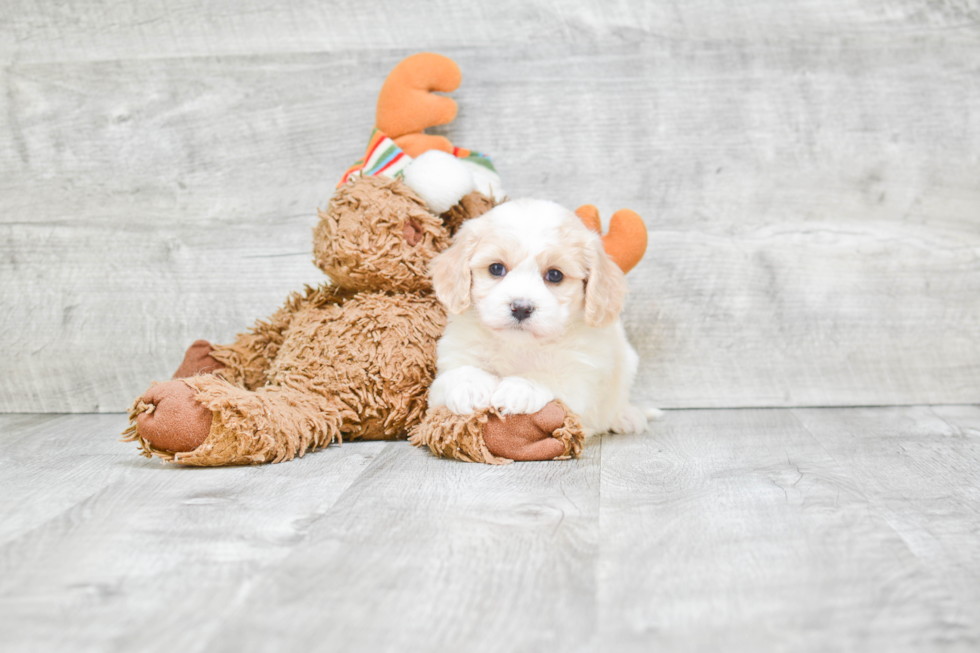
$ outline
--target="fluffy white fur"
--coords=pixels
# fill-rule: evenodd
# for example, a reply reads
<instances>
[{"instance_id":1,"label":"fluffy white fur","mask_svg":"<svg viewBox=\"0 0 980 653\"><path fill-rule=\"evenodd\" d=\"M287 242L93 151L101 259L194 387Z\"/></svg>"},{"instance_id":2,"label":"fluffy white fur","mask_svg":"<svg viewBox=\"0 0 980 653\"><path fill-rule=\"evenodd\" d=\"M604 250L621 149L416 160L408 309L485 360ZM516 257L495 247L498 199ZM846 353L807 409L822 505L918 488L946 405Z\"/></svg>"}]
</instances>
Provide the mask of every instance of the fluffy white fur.
<instances>
[{"instance_id":1,"label":"fluffy white fur","mask_svg":"<svg viewBox=\"0 0 980 653\"><path fill-rule=\"evenodd\" d=\"M580 416L586 434L608 431L632 433L647 429L647 415L628 401L639 358L627 340L619 318L626 290L624 274L604 253L599 235L587 229L575 214L554 203L537 200L517 200L502 204L480 217L464 223L451 247L433 260L431 267L435 292L450 313L448 325L438 344L437 374L429 394L429 406L445 405L456 414L468 414L481 407L494 406L505 414L534 413L557 396ZM548 279L552 269L562 274L559 283Z\"/></svg>"}]
</instances>

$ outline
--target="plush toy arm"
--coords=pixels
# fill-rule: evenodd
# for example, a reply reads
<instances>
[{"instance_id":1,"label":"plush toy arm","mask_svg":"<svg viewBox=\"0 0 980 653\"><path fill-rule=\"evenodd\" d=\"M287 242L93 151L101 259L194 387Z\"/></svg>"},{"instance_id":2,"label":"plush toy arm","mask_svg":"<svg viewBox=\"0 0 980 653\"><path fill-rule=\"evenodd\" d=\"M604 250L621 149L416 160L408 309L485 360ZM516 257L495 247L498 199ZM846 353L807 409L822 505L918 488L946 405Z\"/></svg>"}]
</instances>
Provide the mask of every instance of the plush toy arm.
<instances>
[{"instance_id":1,"label":"plush toy arm","mask_svg":"<svg viewBox=\"0 0 980 653\"><path fill-rule=\"evenodd\" d=\"M410 435L410 442L416 446L427 446L436 456L490 464L507 464L516 460L527 461L566 459L580 455L585 437L578 417L559 400L555 400L536 413L528 415L509 415L503 418L494 408L486 408L465 416L455 415L444 406L430 408L419 425L413 428Z\"/></svg>"},{"instance_id":2,"label":"plush toy arm","mask_svg":"<svg viewBox=\"0 0 980 653\"><path fill-rule=\"evenodd\" d=\"M240 334L232 344L215 346L210 356L226 367L218 373L235 385L251 390L264 386L268 379L267 374L271 363L277 354L294 315L304 307L341 303L351 293L328 286L313 288L307 286L304 292L293 292L283 306L265 320L259 320L248 332Z\"/></svg>"}]
</instances>

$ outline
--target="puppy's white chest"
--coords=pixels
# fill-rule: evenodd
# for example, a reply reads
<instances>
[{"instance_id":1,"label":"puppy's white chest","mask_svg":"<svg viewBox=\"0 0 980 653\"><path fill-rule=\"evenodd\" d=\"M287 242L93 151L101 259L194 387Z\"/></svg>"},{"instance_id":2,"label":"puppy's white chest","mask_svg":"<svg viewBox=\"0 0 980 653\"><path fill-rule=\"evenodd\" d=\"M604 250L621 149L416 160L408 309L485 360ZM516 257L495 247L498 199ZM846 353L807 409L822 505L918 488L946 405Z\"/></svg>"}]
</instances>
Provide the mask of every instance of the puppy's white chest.
<instances>
[{"instance_id":1,"label":"puppy's white chest","mask_svg":"<svg viewBox=\"0 0 980 653\"><path fill-rule=\"evenodd\" d=\"M482 352L483 368L500 377L520 376L551 385L563 376L576 376L587 371L590 366L582 363L582 353L573 350L548 347L509 347L505 344L487 348Z\"/></svg>"}]
</instances>

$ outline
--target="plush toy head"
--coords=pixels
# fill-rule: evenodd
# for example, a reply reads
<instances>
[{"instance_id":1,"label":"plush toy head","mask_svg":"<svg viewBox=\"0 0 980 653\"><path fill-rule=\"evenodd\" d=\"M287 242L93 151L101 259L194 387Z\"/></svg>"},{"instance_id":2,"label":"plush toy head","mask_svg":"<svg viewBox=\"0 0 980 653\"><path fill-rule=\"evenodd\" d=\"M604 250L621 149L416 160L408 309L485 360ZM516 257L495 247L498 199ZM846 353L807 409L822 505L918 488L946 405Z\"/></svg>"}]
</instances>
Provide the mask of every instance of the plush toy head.
<instances>
[{"instance_id":1,"label":"plush toy head","mask_svg":"<svg viewBox=\"0 0 980 653\"><path fill-rule=\"evenodd\" d=\"M502 195L497 175L487 157L452 145L446 138L424 134L425 128L450 122L457 112L453 100L433 93L454 90L460 83L460 70L453 61L440 55L424 53L406 58L394 68L380 91L375 126L364 157L345 172L327 211L320 211L320 222L314 230L315 262L338 287L354 291L414 292L432 290L426 270L431 259L448 246L452 235L461 222L489 210Z\"/></svg>"},{"instance_id":2,"label":"plush toy head","mask_svg":"<svg viewBox=\"0 0 980 653\"><path fill-rule=\"evenodd\" d=\"M383 176L364 176L340 187L332 199L328 210L320 212L320 222L314 230L314 254L316 263L338 287L359 291L372 290L415 292L432 288L426 272L430 259L450 245L450 227L443 218L430 212L424 202L402 181Z\"/></svg>"}]
</instances>

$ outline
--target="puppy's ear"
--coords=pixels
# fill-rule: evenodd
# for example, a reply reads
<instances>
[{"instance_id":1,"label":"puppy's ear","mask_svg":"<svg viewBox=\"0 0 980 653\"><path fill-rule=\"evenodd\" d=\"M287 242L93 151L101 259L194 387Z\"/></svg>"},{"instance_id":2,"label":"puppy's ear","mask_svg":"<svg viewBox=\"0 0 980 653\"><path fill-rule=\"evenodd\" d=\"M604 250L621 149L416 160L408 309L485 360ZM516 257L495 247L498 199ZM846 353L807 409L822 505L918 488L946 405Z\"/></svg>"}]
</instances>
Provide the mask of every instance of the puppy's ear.
<instances>
[{"instance_id":1,"label":"puppy's ear","mask_svg":"<svg viewBox=\"0 0 980 653\"><path fill-rule=\"evenodd\" d=\"M585 294L585 322L592 327L604 327L615 321L622 309L627 287L624 273L605 252L599 237L590 240L586 250L587 263L589 276L586 283Z\"/></svg>"},{"instance_id":2,"label":"puppy's ear","mask_svg":"<svg viewBox=\"0 0 980 653\"><path fill-rule=\"evenodd\" d=\"M432 260L430 266L430 272L434 289L438 298L451 314L460 314L470 306L471 271L468 264L478 238L474 230L464 225L457 234L452 245Z\"/></svg>"}]
</instances>

